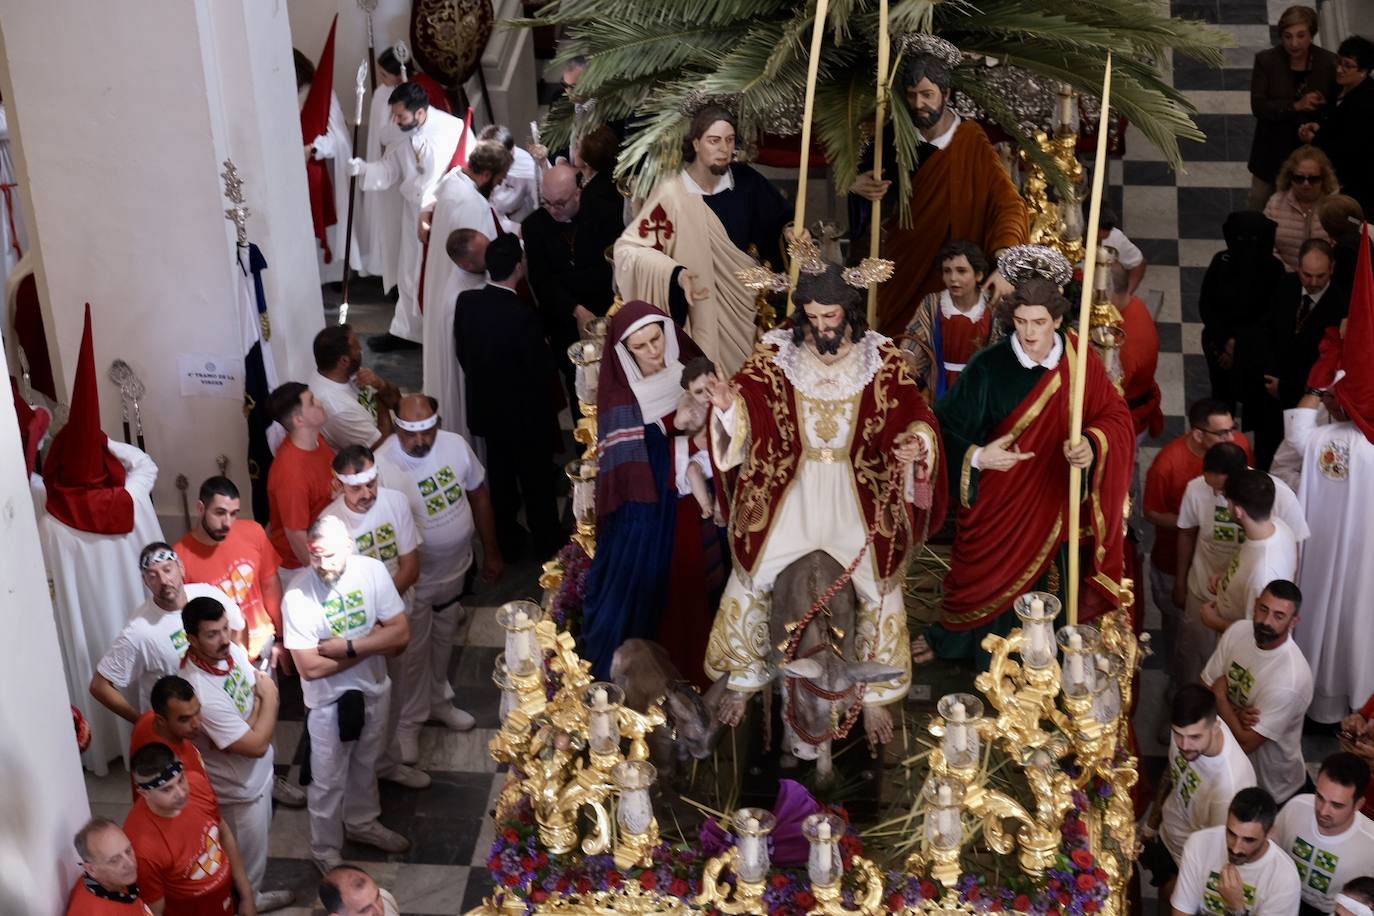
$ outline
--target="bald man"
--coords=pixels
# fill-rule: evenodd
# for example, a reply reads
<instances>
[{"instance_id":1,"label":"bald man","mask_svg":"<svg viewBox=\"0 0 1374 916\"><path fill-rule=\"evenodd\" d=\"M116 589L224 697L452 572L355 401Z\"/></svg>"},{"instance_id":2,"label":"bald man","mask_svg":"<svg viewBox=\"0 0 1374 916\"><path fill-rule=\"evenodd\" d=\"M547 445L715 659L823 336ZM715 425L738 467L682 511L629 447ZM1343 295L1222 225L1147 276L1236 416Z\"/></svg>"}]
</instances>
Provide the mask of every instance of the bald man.
<instances>
[{"instance_id":1,"label":"bald man","mask_svg":"<svg viewBox=\"0 0 1374 916\"><path fill-rule=\"evenodd\" d=\"M353 865L341 865L331 870L322 877L318 887L320 900L328 916L399 916L399 907L392 894L378 886L368 873Z\"/></svg>"},{"instance_id":2,"label":"bald man","mask_svg":"<svg viewBox=\"0 0 1374 916\"><path fill-rule=\"evenodd\" d=\"M412 764L418 756L418 733L424 722L432 718L459 732L471 729L476 723L470 714L452 705L453 693L447 674L454 636L462 611L460 600L473 558L473 534L482 540L484 581L493 582L502 575L503 563L496 539L494 518L483 467L464 438L440 428L439 403L428 395L414 394L401 399L395 421L395 433L375 452L384 485L404 493L422 535L419 576L410 617L413 651L402 656L402 682L397 698L402 704L397 733L403 763Z\"/></svg>"},{"instance_id":3,"label":"bald man","mask_svg":"<svg viewBox=\"0 0 1374 916\"><path fill-rule=\"evenodd\" d=\"M552 345L574 409L577 401L573 384L573 368L566 355L568 346L579 339L589 320L605 314L612 301L611 266L605 255L624 228L623 212L596 196L583 197L577 170L567 164L551 167L543 177L541 206L522 221L528 280L539 306L546 336Z\"/></svg>"}]
</instances>

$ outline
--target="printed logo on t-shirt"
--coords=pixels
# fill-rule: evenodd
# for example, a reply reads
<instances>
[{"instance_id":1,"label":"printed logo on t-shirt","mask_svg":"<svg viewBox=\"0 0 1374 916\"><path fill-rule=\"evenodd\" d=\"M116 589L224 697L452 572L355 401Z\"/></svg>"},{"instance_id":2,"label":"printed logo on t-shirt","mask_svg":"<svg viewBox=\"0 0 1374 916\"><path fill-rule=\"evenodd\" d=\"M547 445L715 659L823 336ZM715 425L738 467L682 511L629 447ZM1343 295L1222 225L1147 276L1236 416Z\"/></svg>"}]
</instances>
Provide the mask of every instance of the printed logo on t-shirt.
<instances>
[{"instance_id":1,"label":"printed logo on t-shirt","mask_svg":"<svg viewBox=\"0 0 1374 916\"><path fill-rule=\"evenodd\" d=\"M396 529L391 523L384 523L372 530L361 533L355 539L358 553L378 559L384 562L395 559L400 553L396 544Z\"/></svg>"},{"instance_id":2,"label":"printed logo on t-shirt","mask_svg":"<svg viewBox=\"0 0 1374 916\"><path fill-rule=\"evenodd\" d=\"M1216 594L1219 596L1224 594L1227 590L1231 580L1239 568L1241 555L1238 551L1233 557L1218 585Z\"/></svg>"},{"instance_id":3,"label":"printed logo on t-shirt","mask_svg":"<svg viewBox=\"0 0 1374 916\"><path fill-rule=\"evenodd\" d=\"M1245 538L1243 530L1237 525L1227 505L1219 505L1214 507L1212 539L1216 543L1239 544L1244 542Z\"/></svg>"},{"instance_id":4,"label":"printed logo on t-shirt","mask_svg":"<svg viewBox=\"0 0 1374 916\"><path fill-rule=\"evenodd\" d=\"M187 638L183 628L179 628L168 636L179 657L185 654L188 644Z\"/></svg>"},{"instance_id":5,"label":"printed logo on t-shirt","mask_svg":"<svg viewBox=\"0 0 1374 916\"><path fill-rule=\"evenodd\" d=\"M241 559L233 562L230 566L225 577L217 584L219 588L232 598L246 614L258 604L253 599L256 581L256 570L253 564L246 560Z\"/></svg>"},{"instance_id":6,"label":"printed logo on t-shirt","mask_svg":"<svg viewBox=\"0 0 1374 916\"><path fill-rule=\"evenodd\" d=\"M462 487L456 483L457 477L451 466L446 465L434 474L417 482L420 494L424 497L427 515L432 516L442 513L450 506L457 504L464 496Z\"/></svg>"},{"instance_id":7,"label":"printed logo on t-shirt","mask_svg":"<svg viewBox=\"0 0 1374 916\"><path fill-rule=\"evenodd\" d=\"M360 405L369 412L374 420L376 420L378 408L376 397L376 392L369 387L359 389L357 400Z\"/></svg>"},{"instance_id":8,"label":"printed logo on t-shirt","mask_svg":"<svg viewBox=\"0 0 1374 916\"><path fill-rule=\"evenodd\" d=\"M1227 909L1219 890L1220 872L1212 871L1209 876L1203 898L1203 912L1217 916L1225 916ZM1243 894L1247 909L1253 908L1256 899L1254 887L1246 882L1243 886Z\"/></svg>"},{"instance_id":9,"label":"printed logo on t-shirt","mask_svg":"<svg viewBox=\"0 0 1374 916\"><path fill-rule=\"evenodd\" d=\"M224 864L224 852L219 839L218 823L207 823L207 828L203 836L201 852L189 867L185 876L187 880L196 881L207 880L218 874Z\"/></svg>"},{"instance_id":10,"label":"printed logo on t-shirt","mask_svg":"<svg viewBox=\"0 0 1374 916\"><path fill-rule=\"evenodd\" d=\"M1322 894L1329 894L1340 858L1338 854L1320 848L1298 835L1293 841L1290 850L1298 869L1301 880L1308 887Z\"/></svg>"},{"instance_id":11,"label":"printed logo on t-shirt","mask_svg":"<svg viewBox=\"0 0 1374 916\"><path fill-rule=\"evenodd\" d=\"M1183 756L1179 755L1175 760L1175 782L1178 788L1178 795L1185 811L1189 806L1192 798L1196 793L1200 785L1201 780L1197 772Z\"/></svg>"},{"instance_id":12,"label":"printed logo on t-shirt","mask_svg":"<svg viewBox=\"0 0 1374 916\"><path fill-rule=\"evenodd\" d=\"M346 633L366 626L367 618L363 593L359 590L354 590L347 593L342 600L336 593L321 603L331 631L335 636L342 636Z\"/></svg>"},{"instance_id":13,"label":"printed logo on t-shirt","mask_svg":"<svg viewBox=\"0 0 1374 916\"><path fill-rule=\"evenodd\" d=\"M1232 661L1227 673L1228 691L1228 697L1233 704L1240 705L1249 705L1248 701L1255 684L1254 674L1238 662Z\"/></svg>"},{"instance_id":14,"label":"printed logo on t-shirt","mask_svg":"<svg viewBox=\"0 0 1374 916\"><path fill-rule=\"evenodd\" d=\"M1335 480L1343 480L1347 478L1349 473L1349 444L1345 441L1334 439L1325 443L1320 450L1318 464L1320 471L1325 477Z\"/></svg>"},{"instance_id":15,"label":"printed logo on t-shirt","mask_svg":"<svg viewBox=\"0 0 1374 916\"><path fill-rule=\"evenodd\" d=\"M240 667L235 666L224 680L222 687L224 691L234 704L240 714L246 717L251 711L253 703L252 699L253 685L245 676Z\"/></svg>"}]
</instances>

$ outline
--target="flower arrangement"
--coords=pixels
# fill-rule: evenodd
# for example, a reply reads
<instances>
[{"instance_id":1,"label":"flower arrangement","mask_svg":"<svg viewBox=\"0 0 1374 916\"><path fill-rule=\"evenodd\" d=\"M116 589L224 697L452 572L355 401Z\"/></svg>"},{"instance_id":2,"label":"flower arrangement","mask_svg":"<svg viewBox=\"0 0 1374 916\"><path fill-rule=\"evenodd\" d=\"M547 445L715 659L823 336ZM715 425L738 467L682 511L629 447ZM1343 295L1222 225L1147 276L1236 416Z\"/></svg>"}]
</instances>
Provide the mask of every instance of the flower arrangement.
<instances>
[{"instance_id":1,"label":"flower arrangement","mask_svg":"<svg viewBox=\"0 0 1374 916\"><path fill-rule=\"evenodd\" d=\"M557 625L560 630L566 630L575 635L579 634L585 596L585 580L591 566L591 559L576 542L570 542L559 551L555 559L564 572L550 607L549 616Z\"/></svg>"}]
</instances>

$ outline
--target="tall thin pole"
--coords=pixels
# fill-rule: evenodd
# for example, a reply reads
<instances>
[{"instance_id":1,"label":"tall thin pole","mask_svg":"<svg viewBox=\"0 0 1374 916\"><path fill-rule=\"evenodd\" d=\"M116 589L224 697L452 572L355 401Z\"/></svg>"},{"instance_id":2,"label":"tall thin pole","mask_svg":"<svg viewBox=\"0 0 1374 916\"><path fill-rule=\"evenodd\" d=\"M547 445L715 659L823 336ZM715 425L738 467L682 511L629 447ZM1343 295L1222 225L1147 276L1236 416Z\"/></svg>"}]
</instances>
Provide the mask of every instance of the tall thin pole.
<instances>
[{"instance_id":1,"label":"tall thin pole","mask_svg":"<svg viewBox=\"0 0 1374 916\"><path fill-rule=\"evenodd\" d=\"M875 177L882 178L883 134L888 96L890 44L888 30L888 0L880 0L879 36L877 50L877 77L873 167ZM870 218L870 258L878 259L880 254L881 222L881 199L873 202ZM877 283L868 288L867 319L869 327L876 325L877 297Z\"/></svg>"},{"instance_id":2,"label":"tall thin pole","mask_svg":"<svg viewBox=\"0 0 1374 916\"><path fill-rule=\"evenodd\" d=\"M811 143L812 119L821 48L828 5L828 0L817 0L814 24L811 38L800 152L799 182L794 211L793 233L799 236L805 225L809 156ZM789 269L789 287L795 288L799 273L800 259L793 256Z\"/></svg>"},{"instance_id":3,"label":"tall thin pole","mask_svg":"<svg viewBox=\"0 0 1374 916\"><path fill-rule=\"evenodd\" d=\"M1102 194L1107 168L1108 121L1112 70L1111 55L1108 51L1104 75L1089 214L1086 229L1086 248L1071 396L1070 443L1076 447L1082 440L1083 408L1088 350L1090 346L1089 329ZM1070 465L1068 504L1068 555L1067 618L1070 626L1078 623L1080 576L1079 544L1080 540L1082 470Z\"/></svg>"},{"instance_id":4,"label":"tall thin pole","mask_svg":"<svg viewBox=\"0 0 1374 916\"><path fill-rule=\"evenodd\" d=\"M351 277L351 254L357 182L357 175L351 175L349 181L349 189L345 231L345 242L342 287L342 298L338 321L341 325L347 322L349 303L349 289ZM364 86L368 69L368 61L360 62L356 77L355 92L355 114L353 131L351 156L356 156L358 148L360 128L363 116L365 91Z\"/></svg>"}]
</instances>

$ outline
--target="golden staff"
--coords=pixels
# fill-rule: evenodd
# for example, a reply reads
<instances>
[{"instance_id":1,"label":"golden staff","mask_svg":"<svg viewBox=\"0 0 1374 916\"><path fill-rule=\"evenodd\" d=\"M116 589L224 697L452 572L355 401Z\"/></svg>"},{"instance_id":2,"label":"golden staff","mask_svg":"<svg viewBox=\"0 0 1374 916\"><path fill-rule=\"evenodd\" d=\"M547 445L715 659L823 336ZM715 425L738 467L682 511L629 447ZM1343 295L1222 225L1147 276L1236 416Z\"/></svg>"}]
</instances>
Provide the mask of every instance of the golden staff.
<instances>
[{"instance_id":1,"label":"golden staff","mask_svg":"<svg viewBox=\"0 0 1374 916\"><path fill-rule=\"evenodd\" d=\"M1108 134L1107 121L1109 109L1112 68L1111 55L1108 51L1104 74L1089 215L1086 228L1086 249L1079 315L1078 342L1073 369L1069 442L1075 448L1082 440L1083 407L1087 358L1089 346L1089 324L1098 242L1098 232L1103 186L1107 171L1106 155ZM1082 469L1070 465L1069 502L1067 615L1069 625L1077 625L1080 578L1080 559L1079 555Z\"/></svg>"},{"instance_id":2,"label":"golden staff","mask_svg":"<svg viewBox=\"0 0 1374 916\"><path fill-rule=\"evenodd\" d=\"M794 210L793 229L793 240L799 238L805 224L805 215L813 107L828 0L817 0L815 16L811 41L801 139L798 191ZM801 258L794 254L789 265L789 289L795 289L799 274Z\"/></svg>"},{"instance_id":3,"label":"golden staff","mask_svg":"<svg viewBox=\"0 0 1374 916\"><path fill-rule=\"evenodd\" d=\"M877 69L876 107L874 138L873 174L881 179L883 144L882 140L887 101L887 87L890 49L888 31L888 0L880 0L880 8ZM881 199L872 203L870 230L870 258L878 260L881 234ZM876 325L877 284L869 285L867 305L867 320L870 327Z\"/></svg>"}]
</instances>

